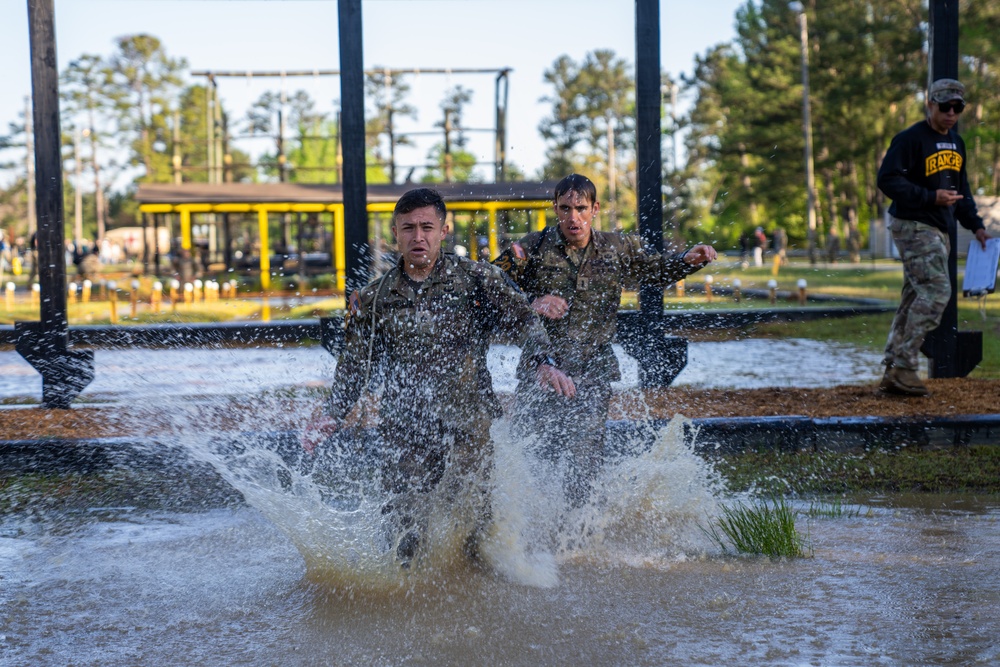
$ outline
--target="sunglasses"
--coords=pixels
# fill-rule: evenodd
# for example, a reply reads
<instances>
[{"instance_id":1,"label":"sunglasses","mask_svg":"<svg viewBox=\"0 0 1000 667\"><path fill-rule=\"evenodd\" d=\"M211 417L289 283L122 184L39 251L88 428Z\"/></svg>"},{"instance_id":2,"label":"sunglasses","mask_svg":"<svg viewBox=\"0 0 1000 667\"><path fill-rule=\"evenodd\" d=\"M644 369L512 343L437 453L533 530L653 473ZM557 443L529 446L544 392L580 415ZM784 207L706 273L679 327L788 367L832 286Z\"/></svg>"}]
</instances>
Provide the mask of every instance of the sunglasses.
<instances>
[{"instance_id":1,"label":"sunglasses","mask_svg":"<svg viewBox=\"0 0 1000 667\"><path fill-rule=\"evenodd\" d=\"M964 102L960 101L951 101L953 102L938 103L939 110L943 113L948 113L953 111L957 114L961 114L964 110L965 106Z\"/></svg>"}]
</instances>

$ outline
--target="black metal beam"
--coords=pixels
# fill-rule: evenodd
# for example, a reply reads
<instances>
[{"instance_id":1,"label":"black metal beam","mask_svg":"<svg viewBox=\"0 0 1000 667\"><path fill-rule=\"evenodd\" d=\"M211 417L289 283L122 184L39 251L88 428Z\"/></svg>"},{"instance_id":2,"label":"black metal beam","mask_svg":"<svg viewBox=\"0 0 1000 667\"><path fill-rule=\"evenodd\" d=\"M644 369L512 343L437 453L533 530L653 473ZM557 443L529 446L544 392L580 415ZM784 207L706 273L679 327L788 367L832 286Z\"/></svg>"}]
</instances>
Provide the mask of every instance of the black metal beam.
<instances>
[{"instance_id":1,"label":"black metal beam","mask_svg":"<svg viewBox=\"0 0 1000 667\"><path fill-rule=\"evenodd\" d=\"M663 249L662 163L661 146L661 121L659 0L635 0L636 75L637 209L640 234L647 245L660 253ZM645 285L640 287L640 310L645 314L651 316L659 315L663 309L663 289Z\"/></svg>"},{"instance_id":2,"label":"black metal beam","mask_svg":"<svg viewBox=\"0 0 1000 667\"><path fill-rule=\"evenodd\" d=\"M341 133L343 150L343 186L346 263L346 290L348 294L368 283L370 248L368 242L367 189L365 166L364 74L363 67L362 14L361 0L338 0L341 86Z\"/></svg>"},{"instance_id":3,"label":"black metal beam","mask_svg":"<svg viewBox=\"0 0 1000 667\"><path fill-rule=\"evenodd\" d=\"M929 359L929 375L934 378L953 377L965 377L982 359L982 339L978 332L959 332L957 310L957 230L953 227L949 230L950 246L948 268L952 292L939 326L926 337L922 350ZM933 81L943 78L958 79L959 67L959 0L931 0L929 7L929 54L928 89Z\"/></svg>"},{"instance_id":4,"label":"black metal beam","mask_svg":"<svg viewBox=\"0 0 1000 667\"><path fill-rule=\"evenodd\" d=\"M58 81L53 0L28 0L29 33L34 129L38 276L40 288L40 322L16 322L17 340L16 349L43 377L43 407L68 408L72 400L93 378L93 351L69 351L68 333L63 191Z\"/></svg>"}]
</instances>

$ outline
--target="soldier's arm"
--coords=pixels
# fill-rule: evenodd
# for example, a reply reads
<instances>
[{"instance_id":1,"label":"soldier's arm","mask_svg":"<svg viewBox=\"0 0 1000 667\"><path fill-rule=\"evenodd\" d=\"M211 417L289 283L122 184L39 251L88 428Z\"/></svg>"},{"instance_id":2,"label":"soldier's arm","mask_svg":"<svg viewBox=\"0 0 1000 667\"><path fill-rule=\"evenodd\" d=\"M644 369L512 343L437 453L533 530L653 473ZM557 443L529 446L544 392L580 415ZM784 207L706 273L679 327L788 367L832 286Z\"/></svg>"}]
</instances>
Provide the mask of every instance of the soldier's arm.
<instances>
[{"instance_id":1,"label":"soldier's arm","mask_svg":"<svg viewBox=\"0 0 1000 667\"><path fill-rule=\"evenodd\" d=\"M329 409L329 415L339 422L347 415L362 393L366 379L370 378L375 360L381 352L380 342L373 339L373 328L375 324L375 317L370 302L364 304L356 292L349 299L346 320L344 347L339 355L332 387ZM372 360L368 358L371 349Z\"/></svg>"},{"instance_id":2,"label":"soldier's arm","mask_svg":"<svg viewBox=\"0 0 1000 667\"><path fill-rule=\"evenodd\" d=\"M700 244L681 252L660 254L646 249L637 235L621 236L622 249L628 278L636 282L643 282L665 286L682 279L699 270L716 258L717 253L711 246Z\"/></svg>"},{"instance_id":3,"label":"soldier's arm","mask_svg":"<svg viewBox=\"0 0 1000 667\"><path fill-rule=\"evenodd\" d=\"M913 164L913 141L908 133L900 133L893 138L877 174L877 186L890 200L903 202L907 207L928 207L936 205L937 192L914 182L909 176L910 170L915 170L920 164Z\"/></svg>"}]
</instances>

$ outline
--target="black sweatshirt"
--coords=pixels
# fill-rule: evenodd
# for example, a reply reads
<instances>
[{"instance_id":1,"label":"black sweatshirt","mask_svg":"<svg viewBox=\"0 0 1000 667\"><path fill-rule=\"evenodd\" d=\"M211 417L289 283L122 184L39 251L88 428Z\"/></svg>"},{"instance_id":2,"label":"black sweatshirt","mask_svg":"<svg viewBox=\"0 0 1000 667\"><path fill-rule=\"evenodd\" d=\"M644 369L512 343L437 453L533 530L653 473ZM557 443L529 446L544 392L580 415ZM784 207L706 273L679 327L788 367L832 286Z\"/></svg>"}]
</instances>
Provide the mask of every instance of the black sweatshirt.
<instances>
[{"instance_id":1,"label":"black sweatshirt","mask_svg":"<svg viewBox=\"0 0 1000 667\"><path fill-rule=\"evenodd\" d=\"M964 227L974 232L984 226L969 187L965 165L966 155L963 139L952 129L946 134L937 133L925 119L899 133L893 138L878 174L878 187L893 201L888 212L895 217L922 222L947 233L957 219ZM937 189L954 189L965 197L954 206L940 206L935 203Z\"/></svg>"}]
</instances>

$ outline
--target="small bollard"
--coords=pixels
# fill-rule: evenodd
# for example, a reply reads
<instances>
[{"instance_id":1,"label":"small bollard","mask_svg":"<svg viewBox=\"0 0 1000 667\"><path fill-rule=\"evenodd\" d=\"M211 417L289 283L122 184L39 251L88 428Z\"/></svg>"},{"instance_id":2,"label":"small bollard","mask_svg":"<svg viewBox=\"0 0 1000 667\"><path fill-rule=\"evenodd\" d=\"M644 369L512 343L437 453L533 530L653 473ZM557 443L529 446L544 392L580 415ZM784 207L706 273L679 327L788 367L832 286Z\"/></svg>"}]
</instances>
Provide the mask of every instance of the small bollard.
<instances>
[{"instance_id":1,"label":"small bollard","mask_svg":"<svg viewBox=\"0 0 1000 667\"><path fill-rule=\"evenodd\" d=\"M117 301L117 283L114 281L110 281L106 283L107 292L110 305L110 320L111 324L118 324ZM104 284L102 280L102 287Z\"/></svg>"},{"instance_id":2,"label":"small bollard","mask_svg":"<svg viewBox=\"0 0 1000 667\"><path fill-rule=\"evenodd\" d=\"M741 281L738 277L733 280L733 292L735 300L737 303L741 302Z\"/></svg>"},{"instance_id":3,"label":"small bollard","mask_svg":"<svg viewBox=\"0 0 1000 667\"><path fill-rule=\"evenodd\" d=\"M170 298L172 306L172 310L176 313L178 302L178 291L180 287L180 282L176 279L172 279L170 282Z\"/></svg>"},{"instance_id":4,"label":"small bollard","mask_svg":"<svg viewBox=\"0 0 1000 667\"><path fill-rule=\"evenodd\" d=\"M230 279L230 294L231 298L237 298L238 294L238 283L236 279Z\"/></svg>"},{"instance_id":5,"label":"small bollard","mask_svg":"<svg viewBox=\"0 0 1000 667\"><path fill-rule=\"evenodd\" d=\"M140 282L134 278L131 282L130 305L130 313L132 319L136 319L138 311L139 292Z\"/></svg>"},{"instance_id":6,"label":"small bollard","mask_svg":"<svg viewBox=\"0 0 1000 667\"><path fill-rule=\"evenodd\" d=\"M191 283L184 283L184 303L189 304L193 303L194 299L194 285Z\"/></svg>"},{"instance_id":7,"label":"small bollard","mask_svg":"<svg viewBox=\"0 0 1000 667\"><path fill-rule=\"evenodd\" d=\"M77 295L78 285L74 282L70 282L68 286L68 290L67 294L68 298L68 305L75 305L77 301Z\"/></svg>"},{"instance_id":8,"label":"small bollard","mask_svg":"<svg viewBox=\"0 0 1000 667\"><path fill-rule=\"evenodd\" d=\"M204 301L204 283L200 279L196 279L193 283L193 301L196 302Z\"/></svg>"},{"instance_id":9,"label":"small bollard","mask_svg":"<svg viewBox=\"0 0 1000 667\"><path fill-rule=\"evenodd\" d=\"M155 281L152 286L152 289L150 297L150 302L151 308L154 314L159 314L161 309L162 294L163 284L159 281Z\"/></svg>"},{"instance_id":10,"label":"small bollard","mask_svg":"<svg viewBox=\"0 0 1000 667\"><path fill-rule=\"evenodd\" d=\"M229 298L229 291L230 285L229 281L226 281L221 284L221 296L224 300Z\"/></svg>"},{"instance_id":11,"label":"small bollard","mask_svg":"<svg viewBox=\"0 0 1000 667\"><path fill-rule=\"evenodd\" d=\"M704 285L704 289L707 302L712 302L713 298L712 289L712 285L714 281L713 275L709 274L705 276Z\"/></svg>"},{"instance_id":12,"label":"small bollard","mask_svg":"<svg viewBox=\"0 0 1000 667\"><path fill-rule=\"evenodd\" d=\"M685 291L685 284L683 278L675 283L676 296L683 299Z\"/></svg>"},{"instance_id":13,"label":"small bollard","mask_svg":"<svg viewBox=\"0 0 1000 667\"><path fill-rule=\"evenodd\" d=\"M798 293L798 297L799 305L806 305L807 299L807 281L804 279L800 279L797 281Z\"/></svg>"},{"instance_id":14,"label":"small bollard","mask_svg":"<svg viewBox=\"0 0 1000 667\"><path fill-rule=\"evenodd\" d=\"M6 284L5 295L5 307L8 312L12 311L14 307L15 287L14 282L9 282Z\"/></svg>"},{"instance_id":15,"label":"small bollard","mask_svg":"<svg viewBox=\"0 0 1000 667\"><path fill-rule=\"evenodd\" d=\"M32 286L31 295L31 303L32 307L40 307L40 284L35 282Z\"/></svg>"},{"instance_id":16,"label":"small bollard","mask_svg":"<svg viewBox=\"0 0 1000 667\"><path fill-rule=\"evenodd\" d=\"M263 301L261 311L261 322L270 322L271 318L270 308L269 301L269 297L265 295L263 298Z\"/></svg>"},{"instance_id":17,"label":"small bollard","mask_svg":"<svg viewBox=\"0 0 1000 667\"><path fill-rule=\"evenodd\" d=\"M776 302L777 294L777 281L773 279L770 279L767 284L769 291L769 296L770 302L773 306Z\"/></svg>"},{"instance_id":18,"label":"small bollard","mask_svg":"<svg viewBox=\"0 0 1000 667\"><path fill-rule=\"evenodd\" d=\"M82 290L81 299L83 303L88 303L90 300L92 289L92 281L85 279L82 284Z\"/></svg>"}]
</instances>

